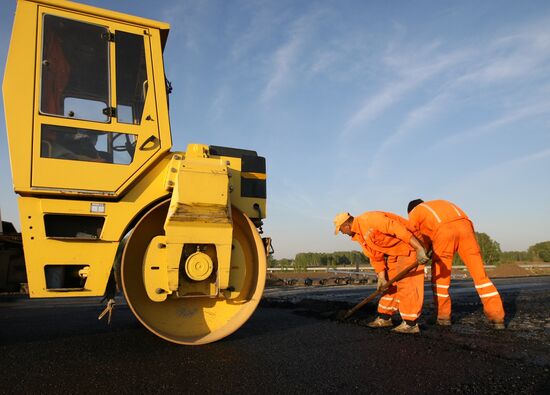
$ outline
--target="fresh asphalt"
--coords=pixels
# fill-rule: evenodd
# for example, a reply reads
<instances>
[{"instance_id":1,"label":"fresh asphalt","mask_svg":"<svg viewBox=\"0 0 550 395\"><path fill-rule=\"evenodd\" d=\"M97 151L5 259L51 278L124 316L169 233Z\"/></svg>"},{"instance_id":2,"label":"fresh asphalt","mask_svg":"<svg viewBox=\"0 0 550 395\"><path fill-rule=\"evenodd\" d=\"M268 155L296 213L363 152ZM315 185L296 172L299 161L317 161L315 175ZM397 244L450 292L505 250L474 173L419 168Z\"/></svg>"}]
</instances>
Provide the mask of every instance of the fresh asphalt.
<instances>
[{"instance_id":1,"label":"fresh asphalt","mask_svg":"<svg viewBox=\"0 0 550 395\"><path fill-rule=\"evenodd\" d=\"M179 346L157 338L141 326L123 301L119 300L110 326L96 318L101 310L98 300L30 300L19 297L0 297L0 393L159 393L163 392L200 393L240 392L257 393L444 393L550 393L548 359L535 359L537 346L548 347L540 338L524 338L520 330L514 331L512 322L523 317L548 325L550 277L494 280L507 305L509 294L519 305L507 331L502 334L491 331L474 321L483 316L469 296L475 296L468 281L453 282L452 291L457 312L463 310L463 318L450 330L424 324L422 336L397 335L385 330L371 330L358 323L340 323L325 315L313 313L296 300L282 308L272 307L274 301L294 292L311 297L319 293L345 295L350 306L370 291L370 287L301 287L266 291L266 301L240 330L219 342L202 346ZM542 315L527 307L529 300L536 300ZM548 330L543 328L541 334L548 337ZM321 302L328 305L326 296Z\"/></svg>"}]
</instances>

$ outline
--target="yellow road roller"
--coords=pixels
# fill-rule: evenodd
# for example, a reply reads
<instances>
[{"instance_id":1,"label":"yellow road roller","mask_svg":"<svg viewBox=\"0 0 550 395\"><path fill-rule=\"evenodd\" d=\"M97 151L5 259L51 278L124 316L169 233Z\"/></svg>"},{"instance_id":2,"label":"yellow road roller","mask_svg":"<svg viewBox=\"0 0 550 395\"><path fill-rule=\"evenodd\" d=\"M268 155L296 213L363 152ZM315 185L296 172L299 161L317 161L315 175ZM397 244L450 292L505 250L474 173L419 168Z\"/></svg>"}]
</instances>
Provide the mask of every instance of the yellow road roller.
<instances>
[{"instance_id":1,"label":"yellow road roller","mask_svg":"<svg viewBox=\"0 0 550 395\"><path fill-rule=\"evenodd\" d=\"M61 0L18 0L3 83L3 95L13 182L18 199L29 294L33 298L97 297L105 295L120 285L129 306L140 322L153 333L171 342L192 345L213 342L234 332L252 315L260 300L265 283L267 238L260 238L262 220L266 215L266 160L254 151L227 147L190 144L185 152L171 152L168 95L171 88L164 75L163 52L170 26L165 23Z\"/></svg>"}]
</instances>

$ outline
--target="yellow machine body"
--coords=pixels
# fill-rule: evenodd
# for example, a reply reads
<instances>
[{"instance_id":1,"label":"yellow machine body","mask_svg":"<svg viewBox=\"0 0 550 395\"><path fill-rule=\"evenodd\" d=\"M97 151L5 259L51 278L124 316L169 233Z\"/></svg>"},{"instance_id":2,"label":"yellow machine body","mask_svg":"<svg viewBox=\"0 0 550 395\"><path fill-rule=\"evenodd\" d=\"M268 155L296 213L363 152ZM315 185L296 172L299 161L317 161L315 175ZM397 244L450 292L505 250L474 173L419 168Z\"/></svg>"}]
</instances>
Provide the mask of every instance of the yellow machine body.
<instances>
[{"instance_id":1,"label":"yellow machine body","mask_svg":"<svg viewBox=\"0 0 550 395\"><path fill-rule=\"evenodd\" d=\"M185 344L200 344L224 337L239 327L253 312L261 296L265 274L265 248L257 230L266 214L266 179L265 160L253 151L190 143L186 152L173 152L169 120L167 83L164 76L163 53L169 30L168 24L60 0L18 0L3 84L4 103L14 189L18 196L29 291L30 297L66 297L103 296L112 278L119 279L130 307L147 328L167 340Z\"/></svg>"}]
</instances>

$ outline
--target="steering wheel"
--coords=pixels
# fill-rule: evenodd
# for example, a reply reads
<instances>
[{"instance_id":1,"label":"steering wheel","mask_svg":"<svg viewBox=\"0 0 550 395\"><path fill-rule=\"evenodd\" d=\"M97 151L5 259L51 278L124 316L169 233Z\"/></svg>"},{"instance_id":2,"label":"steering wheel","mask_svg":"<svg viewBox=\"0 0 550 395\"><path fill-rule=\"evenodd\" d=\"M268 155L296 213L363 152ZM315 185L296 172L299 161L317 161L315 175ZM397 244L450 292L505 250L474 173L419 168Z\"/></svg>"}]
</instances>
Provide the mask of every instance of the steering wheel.
<instances>
[{"instance_id":1,"label":"steering wheel","mask_svg":"<svg viewBox=\"0 0 550 395\"><path fill-rule=\"evenodd\" d=\"M129 135L125 133L114 133L112 141L112 147L113 151L121 152L126 151L132 156L135 151L135 146L137 141L133 141L133 143L130 139L130 135ZM121 136L125 136L125 143L120 145L116 145L115 142Z\"/></svg>"}]
</instances>

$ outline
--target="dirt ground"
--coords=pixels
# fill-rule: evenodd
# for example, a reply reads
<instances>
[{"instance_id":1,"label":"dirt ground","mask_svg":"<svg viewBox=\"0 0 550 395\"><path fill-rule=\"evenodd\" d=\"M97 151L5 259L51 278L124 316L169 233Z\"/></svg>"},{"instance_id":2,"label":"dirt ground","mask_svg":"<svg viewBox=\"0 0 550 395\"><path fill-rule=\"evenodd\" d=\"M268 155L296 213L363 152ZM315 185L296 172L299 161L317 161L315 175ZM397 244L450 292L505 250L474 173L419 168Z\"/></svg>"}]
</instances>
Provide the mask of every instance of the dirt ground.
<instances>
[{"instance_id":1,"label":"dirt ground","mask_svg":"<svg viewBox=\"0 0 550 395\"><path fill-rule=\"evenodd\" d=\"M529 276L538 274L544 274L544 270L540 269L539 270L540 273L532 270L530 271L524 268L520 267L516 264L510 263L512 264L503 264L498 266L494 269L490 270L487 270L487 274L491 277L510 277ZM546 272L550 272L547 269Z\"/></svg>"}]
</instances>

